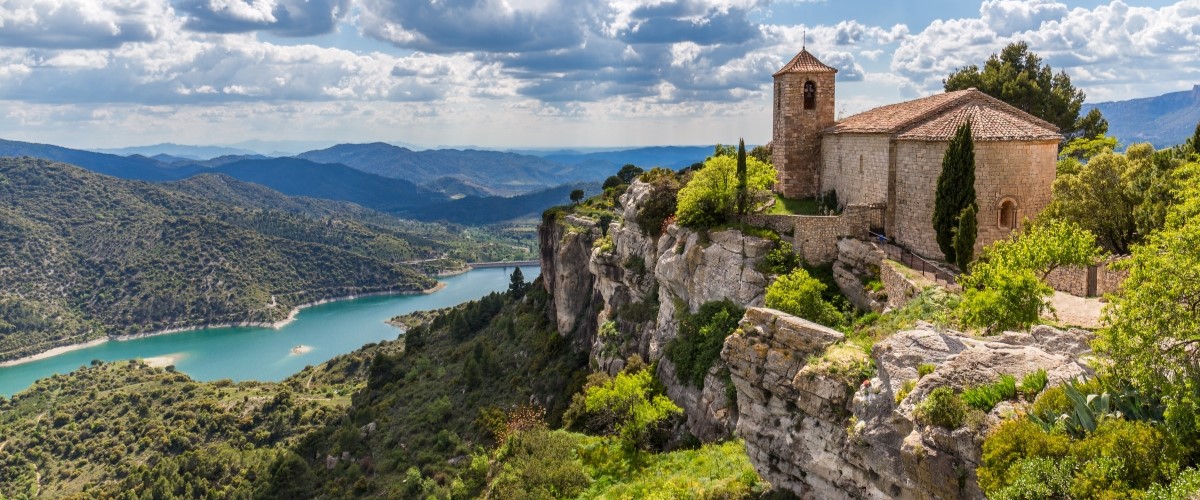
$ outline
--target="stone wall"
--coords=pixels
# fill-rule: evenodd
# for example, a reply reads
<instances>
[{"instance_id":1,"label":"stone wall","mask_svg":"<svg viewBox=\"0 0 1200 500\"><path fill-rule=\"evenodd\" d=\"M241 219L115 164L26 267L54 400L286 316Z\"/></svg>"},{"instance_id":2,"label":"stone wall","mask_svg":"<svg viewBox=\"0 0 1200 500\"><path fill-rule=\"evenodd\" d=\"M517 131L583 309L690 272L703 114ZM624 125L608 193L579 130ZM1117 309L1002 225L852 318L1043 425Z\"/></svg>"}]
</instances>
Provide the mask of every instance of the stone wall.
<instances>
[{"instance_id":1,"label":"stone wall","mask_svg":"<svg viewBox=\"0 0 1200 500\"><path fill-rule=\"evenodd\" d=\"M837 241L844 237L865 238L869 228L882 226L884 207L879 205L848 205L840 216L795 216L794 249L805 261L814 264L822 264L831 262L837 258Z\"/></svg>"},{"instance_id":2,"label":"stone wall","mask_svg":"<svg viewBox=\"0 0 1200 500\"><path fill-rule=\"evenodd\" d=\"M776 95L773 104L772 162L777 169L778 175L775 190L790 198L812 197L818 194L821 130L833 125L835 114L835 73L786 73L775 77L774 82ZM813 81L816 86L815 109L805 110L803 104L803 86L806 81Z\"/></svg>"},{"instance_id":3,"label":"stone wall","mask_svg":"<svg viewBox=\"0 0 1200 500\"><path fill-rule=\"evenodd\" d=\"M748 225L756 227L770 229L782 235L792 235L796 225L795 220L797 216L793 215L786 215L778 214L774 215L756 214L751 214L743 217L742 222Z\"/></svg>"},{"instance_id":4,"label":"stone wall","mask_svg":"<svg viewBox=\"0 0 1200 500\"><path fill-rule=\"evenodd\" d=\"M1117 261L1128 257L1122 257L1109 260L1097 266L1066 266L1055 269L1046 277L1046 281L1053 289L1072 295L1082 297L1099 297L1112 293L1116 293L1128 275L1127 271L1114 270L1110 266ZM1093 278L1095 282L1094 290L1090 294L1088 283Z\"/></svg>"},{"instance_id":5,"label":"stone wall","mask_svg":"<svg viewBox=\"0 0 1200 500\"><path fill-rule=\"evenodd\" d=\"M1016 221L1034 217L1049 203L1057 155L1057 142L980 141L975 143L976 167L976 193L979 210L976 249L977 253L986 245L1008 236L1013 228L1000 228L1000 204L1006 200L1013 200L1017 205ZM899 244L924 257L938 259L943 258L931 225L937 179L941 173L941 163L948 141L896 141L895 205L893 222L887 231Z\"/></svg>"},{"instance_id":6,"label":"stone wall","mask_svg":"<svg viewBox=\"0 0 1200 500\"><path fill-rule=\"evenodd\" d=\"M886 203L890 136L886 134L837 134L823 136L821 150L822 158L821 191L837 190L839 205Z\"/></svg>"},{"instance_id":7,"label":"stone wall","mask_svg":"<svg viewBox=\"0 0 1200 500\"><path fill-rule=\"evenodd\" d=\"M891 309L902 307L927 287L935 285L935 283L909 268L893 260L884 259L880 265L880 279L884 286L884 291L887 297L886 308Z\"/></svg>"}]
</instances>

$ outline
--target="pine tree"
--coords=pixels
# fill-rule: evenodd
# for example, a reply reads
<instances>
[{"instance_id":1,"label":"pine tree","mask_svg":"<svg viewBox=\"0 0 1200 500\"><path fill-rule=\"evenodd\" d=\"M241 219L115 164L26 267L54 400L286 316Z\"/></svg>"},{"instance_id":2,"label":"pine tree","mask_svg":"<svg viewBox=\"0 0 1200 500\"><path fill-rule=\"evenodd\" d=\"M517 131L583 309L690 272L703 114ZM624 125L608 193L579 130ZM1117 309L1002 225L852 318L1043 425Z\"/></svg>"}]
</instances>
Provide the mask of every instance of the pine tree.
<instances>
[{"instance_id":1,"label":"pine tree","mask_svg":"<svg viewBox=\"0 0 1200 500\"><path fill-rule=\"evenodd\" d=\"M956 263L960 270L964 272L968 272L968 267L974 255L974 247L977 237L977 209L974 203L966 207L960 214L957 228L953 237L953 245L955 253Z\"/></svg>"},{"instance_id":2,"label":"pine tree","mask_svg":"<svg viewBox=\"0 0 1200 500\"><path fill-rule=\"evenodd\" d=\"M527 284L526 285L521 268L516 266L510 277L510 284L508 290L510 296L519 297L524 294Z\"/></svg>"},{"instance_id":3,"label":"pine tree","mask_svg":"<svg viewBox=\"0 0 1200 500\"><path fill-rule=\"evenodd\" d=\"M739 138L739 143L737 157L737 168L736 172L737 178L737 197L736 208L738 215L744 215L749 211L748 174L744 139Z\"/></svg>"},{"instance_id":4,"label":"pine tree","mask_svg":"<svg viewBox=\"0 0 1200 500\"><path fill-rule=\"evenodd\" d=\"M937 182L934 211L932 221L938 245L948 262L958 262L955 254L954 233L959 224L959 217L966 208L975 204L976 196L974 185L975 179L975 159L971 129L971 125L968 121L959 127L954 137L947 148L942 161L942 171Z\"/></svg>"}]
</instances>

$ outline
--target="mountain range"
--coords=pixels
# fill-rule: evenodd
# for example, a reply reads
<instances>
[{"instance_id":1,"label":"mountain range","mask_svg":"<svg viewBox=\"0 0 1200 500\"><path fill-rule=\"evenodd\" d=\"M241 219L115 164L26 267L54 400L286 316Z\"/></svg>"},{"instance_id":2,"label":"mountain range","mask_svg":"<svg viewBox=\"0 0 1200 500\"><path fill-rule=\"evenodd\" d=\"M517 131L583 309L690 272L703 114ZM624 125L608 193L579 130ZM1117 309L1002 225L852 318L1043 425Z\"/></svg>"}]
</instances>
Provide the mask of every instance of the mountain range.
<instances>
[{"instance_id":1,"label":"mountain range","mask_svg":"<svg viewBox=\"0 0 1200 500\"><path fill-rule=\"evenodd\" d=\"M1085 105L1081 113L1086 113L1092 108L1098 108L1109 122L1109 135L1116 137L1123 146L1143 142L1149 142L1157 148L1169 147L1182 143L1193 134L1200 119L1200 85L1196 85L1190 90L1168 93L1159 96Z\"/></svg>"},{"instance_id":2,"label":"mountain range","mask_svg":"<svg viewBox=\"0 0 1200 500\"><path fill-rule=\"evenodd\" d=\"M618 170L623 157L648 164L684 165L703 158L709 148L647 148L617 152L589 153L553 152L554 160L523 154L477 150L444 150L416 151L383 143L345 144L292 157L270 158L258 155L227 155L199 161L160 153L153 158L140 155L125 156L66 148L52 145L0 140L0 156L28 156L73 164L95 172L121 178L159 182L177 181L202 174L217 174L264 186L283 194L356 203L366 208L420 220L476 224L497 222L531 216L552 205L566 203L570 191L579 187L593 193L599 191L599 182Z\"/></svg>"}]
</instances>

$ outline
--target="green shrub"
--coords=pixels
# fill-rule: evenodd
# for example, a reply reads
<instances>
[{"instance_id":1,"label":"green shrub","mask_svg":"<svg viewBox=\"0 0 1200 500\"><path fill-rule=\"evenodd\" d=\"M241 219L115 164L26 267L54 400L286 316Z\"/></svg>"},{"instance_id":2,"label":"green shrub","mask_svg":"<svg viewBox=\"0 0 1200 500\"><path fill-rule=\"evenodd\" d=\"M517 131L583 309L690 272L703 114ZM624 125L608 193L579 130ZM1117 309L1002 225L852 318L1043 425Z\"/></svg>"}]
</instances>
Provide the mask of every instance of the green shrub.
<instances>
[{"instance_id":1,"label":"green shrub","mask_svg":"<svg viewBox=\"0 0 1200 500\"><path fill-rule=\"evenodd\" d=\"M841 312L832 304L823 298L822 294L827 286L811 276L803 269L798 268L786 275L781 276L767 287L765 301L766 306L827 326L835 327L843 324L845 320Z\"/></svg>"},{"instance_id":2,"label":"green shrub","mask_svg":"<svg viewBox=\"0 0 1200 500\"><path fill-rule=\"evenodd\" d=\"M1056 386L1044 390L1033 402L1030 413L1041 417L1047 417L1051 421L1056 420L1059 416L1070 412L1072 408L1071 401L1068 399L1062 386Z\"/></svg>"},{"instance_id":3,"label":"green shrub","mask_svg":"<svg viewBox=\"0 0 1200 500\"><path fill-rule=\"evenodd\" d=\"M1033 401L1037 396L1044 389L1048 382L1048 374L1043 368L1036 371L1025 375L1020 382L1019 389L1026 401Z\"/></svg>"},{"instance_id":4,"label":"green shrub","mask_svg":"<svg viewBox=\"0 0 1200 500\"><path fill-rule=\"evenodd\" d=\"M961 398L950 387L938 387L929 393L924 400L918 403L914 411L914 417L921 422L938 426L953 430L962 426L966 415L966 407Z\"/></svg>"},{"instance_id":5,"label":"green shrub","mask_svg":"<svg viewBox=\"0 0 1200 500\"><path fill-rule=\"evenodd\" d=\"M681 225L696 228L706 228L716 226L729 221L735 215L737 196L737 158L725 156L714 156L705 161L704 168L695 173L687 184L679 191L676 217ZM774 167L752 158L747 158L747 188L753 192L769 189L775 181L776 173Z\"/></svg>"},{"instance_id":6,"label":"green shrub","mask_svg":"<svg viewBox=\"0 0 1200 500\"><path fill-rule=\"evenodd\" d=\"M1178 445L1157 426L1144 422L1135 422L1117 418L1108 418L1101 422L1094 433L1072 444L1070 453L1081 465L1070 492L1077 498L1129 498L1133 491L1145 489L1156 483L1163 483L1176 476L1180 469L1180 455Z\"/></svg>"},{"instance_id":7,"label":"green shrub","mask_svg":"<svg viewBox=\"0 0 1200 500\"><path fill-rule=\"evenodd\" d=\"M1069 265L1089 265L1100 254L1093 235L1075 225L1059 221L1048 221L1031 226L1011 239L999 240L985 248L981 258L970 267L970 273L961 275L957 280L964 290L960 314L965 325L983 328L988 333L1025 328L1037 321L1041 313L1048 307L1045 298L1053 293L1053 289L1043 282L1044 277L1057 267Z\"/></svg>"},{"instance_id":8,"label":"green shrub","mask_svg":"<svg viewBox=\"0 0 1200 500\"><path fill-rule=\"evenodd\" d=\"M1015 379L1012 375L1003 374L997 382L966 388L961 395L962 400L969 406L983 412L989 412L1001 401L1015 398L1017 392Z\"/></svg>"},{"instance_id":9,"label":"green shrub","mask_svg":"<svg viewBox=\"0 0 1200 500\"><path fill-rule=\"evenodd\" d=\"M976 471L981 489L991 498L1122 498L1139 497L1142 491L1157 484L1165 484L1179 474L1183 457L1181 446L1158 425L1110 417L1103 419L1094 431L1082 439L1074 440L1060 432L1045 432L1036 424L1024 418L1003 422L983 443L982 464Z\"/></svg>"},{"instance_id":10,"label":"green shrub","mask_svg":"<svg viewBox=\"0 0 1200 500\"><path fill-rule=\"evenodd\" d=\"M668 343L665 354L675 366L675 372L679 379L700 388L707 373L719 357L726 337L735 330L744 313L744 309L728 300L704 303L695 314L688 314L685 309L680 311L677 337Z\"/></svg>"},{"instance_id":11,"label":"green shrub","mask_svg":"<svg viewBox=\"0 0 1200 500\"><path fill-rule=\"evenodd\" d=\"M644 323L656 319L660 308L660 304L655 296L639 302L633 302L620 306L616 311L616 318L634 323Z\"/></svg>"},{"instance_id":12,"label":"green shrub","mask_svg":"<svg viewBox=\"0 0 1200 500\"><path fill-rule=\"evenodd\" d=\"M1078 463L1070 457L1059 460L1043 457L1021 459L1011 467L1012 477L1004 487L987 496L993 500L1021 500L1067 498Z\"/></svg>"},{"instance_id":13,"label":"green shrub","mask_svg":"<svg viewBox=\"0 0 1200 500\"><path fill-rule=\"evenodd\" d=\"M643 450L648 444L651 434L672 416L679 414L683 411L661 392L661 384L657 383L649 367L633 372L622 372L612 379L586 389L582 400L586 413L607 415L606 420L611 422L612 433L621 440L623 447L631 451Z\"/></svg>"},{"instance_id":14,"label":"green shrub","mask_svg":"<svg viewBox=\"0 0 1200 500\"><path fill-rule=\"evenodd\" d=\"M931 363L922 363L917 366L918 379L933 373L936 368L936 365Z\"/></svg>"},{"instance_id":15,"label":"green shrub","mask_svg":"<svg viewBox=\"0 0 1200 500\"><path fill-rule=\"evenodd\" d=\"M1196 498L1200 491L1200 469L1190 468L1181 473L1172 481L1167 485L1158 484L1152 485L1146 492L1146 498L1149 500L1190 500Z\"/></svg>"},{"instance_id":16,"label":"green shrub","mask_svg":"<svg viewBox=\"0 0 1200 500\"><path fill-rule=\"evenodd\" d=\"M792 244L785 241L779 240L767 254L761 262L759 266L759 271L765 274L770 274L785 275L790 273L801 265L799 257L795 252Z\"/></svg>"},{"instance_id":17,"label":"green shrub","mask_svg":"<svg viewBox=\"0 0 1200 500\"><path fill-rule=\"evenodd\" d=\"M917 381L914 379L910 379L904 381L899 389L895 395L895 403L898 405L908 396L915 387Z\"/></svg>"},{"instance_id":18,"label":"green shrub","mask_svg":"<svg viewBox=\"0 0 1200 500\"><path fill-rule=\"evenodd\" d=\"M577 435L542 428L516 433L497 449L488 474L491 478L485 496L492 498L521 499L574 497L584 490L590 482L582 463L574 454L577 443Z\"/></svg>"},{"instance_id":19,"label":"green shrub","mask_svg":"<svg viewBox=\"0 0 1200 500\"><path fill-rule=\"evenodd\" d=\"M598 239L593 242L593 248L597 248L602 253L613 253L615 249L615 244L610 235L606 235Z\"/></svg>"},{"instance_id":20,"label":"green shrub","mask_svg":"<svg viewBox=\"0 0 1200 500\"><path fill-rule=\"evenodd\" d=\"M655 168L641 175L642 181L650 184L650 191L643 202L636 215L634 221L643 232L656 238L662 234L665 221L676 213L677 207L677 196L680 189L680 183L675 173L669 170L660 168Z\"/></svg>"},{"instance_id":21,"label":"green shrub","mask_svg":"<svg viewBox=\"0 0 1200 500\"><path fill-rule=\"evenodd\" d=\"M645 275L647 270L645 261L643 257L636 255L632 255L623 263L623 267L627 270L633 273L639 277Z\"/></svg>"},{"instance_id":22,"label":"green shrub","mask_svg":"<svg viewBox=\"0 0 1200 500\"><path fill-rule=\"evenodd\" d=\"M1037 425L1025 419L1006 420L988 435L982 446L981 465L976 471L980 488L986 495L990 496L1015 482L1020 471L1016 466L1023 460L1033 458L1044 458L1057 459L1067 456L1070 449L1070 439L1064 435L1046 433Z\"/></svg>"}]
</instances>

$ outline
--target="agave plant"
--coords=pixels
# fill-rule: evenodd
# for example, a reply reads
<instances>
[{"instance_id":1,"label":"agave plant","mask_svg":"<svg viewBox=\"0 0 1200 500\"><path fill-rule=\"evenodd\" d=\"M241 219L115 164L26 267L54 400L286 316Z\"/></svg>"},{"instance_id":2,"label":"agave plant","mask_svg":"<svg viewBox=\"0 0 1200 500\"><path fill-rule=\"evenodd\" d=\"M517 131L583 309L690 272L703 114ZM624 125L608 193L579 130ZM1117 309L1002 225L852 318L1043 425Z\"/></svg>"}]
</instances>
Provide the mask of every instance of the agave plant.
<instances>
[{"instance_id":1,"label":"agave plant","mask_svg":"<svg viewBox=\"0 0 1200 500\"><path fill-rule=\"evenodd\" d=\"M1127 386L1116 392L1105 391L1098 394L1084 394L1079 388L1081 384L1077 382L1069 382L1062 387L1073 408L1067 413L1061 415L1043 414L1030 414L1028 418L1048 432L1057 424L1061 424L1064 430L1074 438L1081 438L1094 431L1104 418L1123 418L1127 420L1160 423L1164 420L1165 407L1157 395L1144 394L1131 386Z\"/></svg>"}]
</instances>

